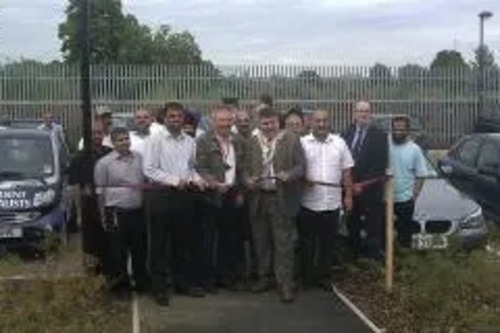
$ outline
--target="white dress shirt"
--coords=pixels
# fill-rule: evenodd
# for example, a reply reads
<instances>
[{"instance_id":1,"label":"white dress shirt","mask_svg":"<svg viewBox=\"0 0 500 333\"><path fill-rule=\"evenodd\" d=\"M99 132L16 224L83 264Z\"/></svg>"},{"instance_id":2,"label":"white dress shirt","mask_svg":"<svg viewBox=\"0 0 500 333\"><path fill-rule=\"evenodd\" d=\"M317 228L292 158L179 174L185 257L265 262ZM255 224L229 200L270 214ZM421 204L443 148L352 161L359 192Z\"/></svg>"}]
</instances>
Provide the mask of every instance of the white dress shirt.
<instances>
[{"instance_id":1,"label":"white dress shirt","mask_svg":"<svg viewBox=\"0 0 500 333\"><path fill-rule=\"evenodd\" d=\"M102 141L102 145L113 149L114 147L113 143L112 143L110 135L109 134L105 136L104 136ZM84 142L82 137L78 145L78 150L83 150L84 146Z\"/></svg>"},{"instance_id":2,"label":"white dress shirt","mask_svg":"<svg viewBox=\"0 0 500 333\"><path fill-rule=\"evenodd\" d=\"M341 184L343 171L354 166L353 159L346 143L340 136L332 134L328 135L325 141L319 141L313 134L309 134L301 138L301 142L305 153L307 165L307 180L336 184ZM332 211L341 208L342 204L342 192L340 187L331 187L319 185L314 185L305 187L302 202L303 207L313 211Z\"/></svg>"},{"instance_id":3,"label":"white dress shirt","mask_svg":"<svg viewBox=\"0 0 500 333\"><path fill-rule=\"evenodd\" d=\"M156 133L165 132L167 131L166 126L157 122L152 122L150 126L150 131L151 135L155 135Z\"/></svg>"},{"instance_id":4,"label":"white dress shirt","mask_svg":"<svg viewBox=\"0 0 500 333\"><path fill-rule=\"evenodd\" d=\"M234 145L231 138L226 139L225 141L218 137L218 139L223 157L223 161L228 167L225 172L225 179L224 183L230 186L234 185L236 177L236 161L235 154Z\"/></svg>"},{"instance_id":5,"label":"white dress shirt","mask_svg":"<svg viewBox=\"0 0 500 333\"><path fill-rule=\"evenodd\" d=\"M164 132L156 133L149 138L147 143L144 147L144 174L151 180L162 184L176 186L181 179L189 181L197 181L201 179L195 170L195 160L196 148L194 139L188 135L181 132L180 136L174 137L167 129Z\"/></svg>"},{"instance_id":6,"label":"white dress shirt","mask_svg":"<svg viewBox=\"0 0 500 333\"><path fill-rule=\"evenodd\" d=\"M151 135L152 134L142 135L138 134L138 133L134 131L129 133L131 146L130 147L131 150L136 152L140 154L142 158L144 155L145 147L146 143Z\"/></svg>"}]
</instances>

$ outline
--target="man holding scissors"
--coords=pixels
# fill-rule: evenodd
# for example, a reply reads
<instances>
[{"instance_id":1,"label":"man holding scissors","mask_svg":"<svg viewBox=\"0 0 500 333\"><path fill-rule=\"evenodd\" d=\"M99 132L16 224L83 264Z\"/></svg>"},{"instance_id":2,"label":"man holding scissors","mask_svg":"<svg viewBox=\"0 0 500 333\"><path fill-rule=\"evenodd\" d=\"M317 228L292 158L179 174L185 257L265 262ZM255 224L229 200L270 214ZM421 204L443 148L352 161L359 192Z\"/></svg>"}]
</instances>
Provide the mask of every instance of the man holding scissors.
<instances>
[{"instance_id":1,"label":"man holding scissors","mask_svg":"<svg viewBox=\"0 0 500 333\"><path fill-rule=\"evenodd\" d=\"M253 191L251 198L250 211L252 230L256 251L258 271L258 281L252 291L257 292L263 292L269 289L272 283L271 272L273 271L283 302L292 302L295 296L294 275L294 254L297 235L296 231L295 218L300 208L301 188L301 180L305 172L305 162L304 153L298 136L287 131L279 131L279 114L270 108L264 108L259 113L259 133L251 138L248 149L248 158L246 174L244 178L248 187Z\"/></svg>"},{"instance_id":2,"label":"man holding scissors","mask_svg":"<svg viewBox=\"0 0 500 333\"><path fill-rule=\"evenodd\" d=\"M333 260L334 250L333 246L341 207L347 212L352 211L352 186L351 169L354 164L352 156L346 143L340 136L330 133L330 120L327 111L317 110L312 113L312 133L300 138L305 154L307 163L306 184L302 201L302 207L299 217L299 239L302 283L305 287L315 285L327 290L331 290L331 267ZM342 187L344 191L344 203L342 203ZM316 247L318 254L316 260Z\"/></svg>"}]
</instances>

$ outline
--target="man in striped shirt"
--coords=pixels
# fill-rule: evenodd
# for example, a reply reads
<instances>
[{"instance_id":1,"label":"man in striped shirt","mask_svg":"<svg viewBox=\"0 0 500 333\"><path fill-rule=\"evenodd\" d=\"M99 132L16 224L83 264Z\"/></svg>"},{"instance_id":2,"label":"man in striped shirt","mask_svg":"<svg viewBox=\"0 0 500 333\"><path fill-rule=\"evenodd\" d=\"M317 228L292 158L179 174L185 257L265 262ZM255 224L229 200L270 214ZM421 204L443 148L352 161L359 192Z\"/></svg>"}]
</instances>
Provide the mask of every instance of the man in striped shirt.
<instances>
[{"instance_id":1,"label":"man in striped shirt","mask_svg":"<svg viewBox=\"0 0 500 333\"><path fill-rule=\"evenodd\" d=\"M148 195L149 225L149 261L153 293L158 305L169 306L169 290L173 282L178 290L191 296L199 297L204 296L204 292L199 286L200 281L195 280L201 275L194 272L199 265L196 261L200 256L190 254L197 251L198 242L191 229L194 224L192 218L193 189L204 190L206 184L195 170L195 143L194 139L182 131L184 123L184 111L182 105L176 102L170 102L165 107L165 116L166 130L150 137L144 151L144 172L147 178L154 184L159 186ZM171 277L170 256L170 247L173 252L173 265L175 276Z\"/></svg>"}]
</instances>

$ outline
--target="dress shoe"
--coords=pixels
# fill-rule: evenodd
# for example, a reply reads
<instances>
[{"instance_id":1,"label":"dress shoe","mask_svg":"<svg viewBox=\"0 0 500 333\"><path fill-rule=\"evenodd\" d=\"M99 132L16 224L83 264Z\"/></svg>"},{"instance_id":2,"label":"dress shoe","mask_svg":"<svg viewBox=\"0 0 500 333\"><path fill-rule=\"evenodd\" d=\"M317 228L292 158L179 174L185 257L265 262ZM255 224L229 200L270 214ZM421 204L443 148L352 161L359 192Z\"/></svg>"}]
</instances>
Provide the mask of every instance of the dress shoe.
<instances>
[{"instance_id":1,"label":"dress shoe","mask_svg":"<svg viewBox=\"0 0 500 333\"><path fill-rule=\"evenodd\" d=\"M281 301L284 303L290 303L294 302L295 298L295 291L293 287L289 286L285 286L281 288Z\"/></svg>"},{"instance_id":2,"label":"dress shoe","mask_svg":"<svg viewBox=\"0 0 500 333\"><path fill-rule=\"evenodd\" d=\"M186 289L183 292L181 292L187 296L188 296L196 298L202 298L206 296L206 293L202 288L198 287L190 287Z\"/></svg>"},{"instance_id":3,"label":"dress shoe","mask_svg":"<svg viewBox=\"0 0 500 333\"><path fill-rule=\"evenodd\" d=\"M266 279L261 279L252 287L251 291L254 293L262 293L267 291L271 289L271 283Z\"/></svg>"},{"instance_id":4,"label":"dress shoe","mask_svg":"<svg viewBox=\"0 0 500 333\"><path fill-rule=\"evenodd\" d=\"M166 307L170 305L170 296L168 292L164 291L153 294L156 302L159 306Z\"/></svg>"}]
</instances>

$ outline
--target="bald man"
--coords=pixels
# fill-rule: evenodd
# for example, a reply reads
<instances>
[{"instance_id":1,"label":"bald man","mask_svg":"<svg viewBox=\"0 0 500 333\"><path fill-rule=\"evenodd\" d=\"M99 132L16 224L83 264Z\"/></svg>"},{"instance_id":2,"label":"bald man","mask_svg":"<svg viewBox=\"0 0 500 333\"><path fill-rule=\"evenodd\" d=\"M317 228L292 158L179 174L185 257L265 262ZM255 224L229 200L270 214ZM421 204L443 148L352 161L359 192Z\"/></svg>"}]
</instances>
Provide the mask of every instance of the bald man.
<instances>
[{"instance_id":1,"label":"bald man","mask_svg":"<svg viewBox=\"0 0 500 333\"><path fill-rule=\"evenodd\" d=\"M331 292L331 266L334 259L334 242L336 238L337 223L342 209L347 212L352 211L352 186L351 169L354 164L350 151L344 140L338 135L330 133L330 123L329 112L318 110L311 113L312 133L301 137L301 143L305 152L306 160L306 184L303 194L301 211L299 217L299 243L301 263L301 277L303 285L307 287L317 286ZM325 184L342 184L342 188L338 186L328 186Z\"/></svg>"},{"instance_id":2,"label":"bald man","mask_svg":"<svg viewBox=\"0 0 500 333\"><path fill-rule=\"evenodd\" d=\"M355 163L352 172L353 184L353 209L348 225L350 245L356 256L362 256L377 260L383 258L384 254L384 182L380 181L364 187L357 185L361 182L383 178L386 174L388 163L388 142L387 135L381 130L371 125L372 106L368 101L359 101L354 106L354 121L343 136L349 147ZM366 237L361 236L366 233Z\"/></svg>"}]
</instances>

